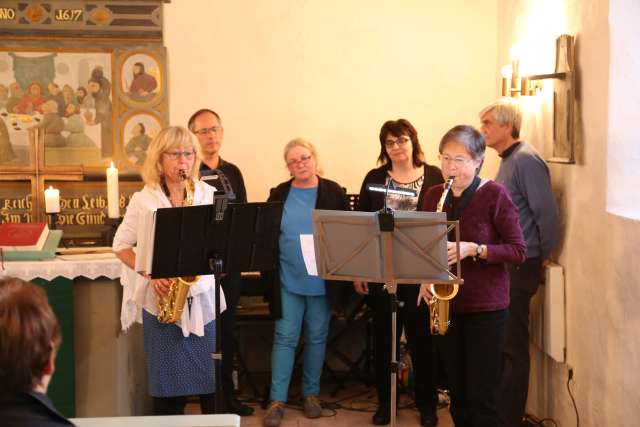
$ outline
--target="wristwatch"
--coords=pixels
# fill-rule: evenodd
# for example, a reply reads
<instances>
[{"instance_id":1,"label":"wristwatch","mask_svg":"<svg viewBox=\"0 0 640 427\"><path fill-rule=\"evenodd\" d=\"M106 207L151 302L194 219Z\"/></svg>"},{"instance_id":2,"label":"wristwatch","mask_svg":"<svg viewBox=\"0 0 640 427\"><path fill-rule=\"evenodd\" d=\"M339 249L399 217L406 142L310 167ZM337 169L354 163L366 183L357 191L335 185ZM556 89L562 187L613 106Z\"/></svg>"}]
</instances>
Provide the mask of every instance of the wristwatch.
<instances>
[{"instance_id":1,"label":"wristwatch","mask_svg":"<svg viewBox=\"0 0 640 427\"><path fill-rule=\"evenodd\" d=\"M478 244L477 246L475 258L478 257L479 259L484 250L486 246L483 244Z\"/></svg>"}]
</instances>

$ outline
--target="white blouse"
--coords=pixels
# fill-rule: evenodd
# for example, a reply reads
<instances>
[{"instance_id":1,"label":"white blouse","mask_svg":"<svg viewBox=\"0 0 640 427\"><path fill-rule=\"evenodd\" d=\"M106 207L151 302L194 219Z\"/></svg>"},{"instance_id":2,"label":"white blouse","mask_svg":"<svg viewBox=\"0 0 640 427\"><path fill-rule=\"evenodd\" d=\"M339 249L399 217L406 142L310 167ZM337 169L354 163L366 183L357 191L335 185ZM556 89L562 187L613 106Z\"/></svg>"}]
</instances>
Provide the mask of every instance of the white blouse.
<instances>
[{"instance_id":1,"label":"white blouse","mask_svg":"<svg viewBox=\"0 0 640 427\"><path fill-rule=\"evenodd\" d=\"M136 267L141 265L138 252L144 251L142 243L148 240L148 235L155 211L159 208L171 207L170 201L160 187L154 188L145 185L143 189L133 195L126 211L124 218L115 235L113 245L114 253L131 247L136 253ZM157 295L149 285L150 281L123 263L122 267L121 282L123 289L123 298L121 310L121 319L122 329L126 330L135 322L142 323L142 309L157 316L158 302ZM182 329L183 336L187 337L191 333L200 336L204 336L204 326L215 319L215 275L203 275L198 282L190 287L189 295L192 299L190 310L186 308L176 325ZM194 184L194 193L193 206L213 203L214 188L203 182L197 180ZM222 313L226 308L224 294L221 289L220 294L220 309Z\"/></svg>"}]
</instances>

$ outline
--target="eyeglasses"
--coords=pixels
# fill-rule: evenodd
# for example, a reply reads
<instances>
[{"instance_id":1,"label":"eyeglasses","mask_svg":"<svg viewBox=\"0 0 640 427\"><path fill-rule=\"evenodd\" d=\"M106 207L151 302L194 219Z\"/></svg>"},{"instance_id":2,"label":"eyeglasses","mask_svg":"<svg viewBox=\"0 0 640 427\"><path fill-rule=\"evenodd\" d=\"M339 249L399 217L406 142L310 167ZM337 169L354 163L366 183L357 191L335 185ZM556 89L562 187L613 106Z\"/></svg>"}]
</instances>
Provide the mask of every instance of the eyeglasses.
<instances>
[{"instance_id":1,"label":"eyeglasses","mask_svg":"<svg viewBox=\"0 0 640 427\"><path fill-rule=\"evenodd\" d=\"M208 128L204 128L194 131L195 134L199 135L204 136L210 133L217 133L221 128L221 126L215 126Z\"/></svg>"},{"instance_id":2,"label":"eyeglasses","mask_svg":"<svg viewBox=\"0 0 640 427\"><path fill-rule=\"evenodd\" d=\"M459 167L463 166L472 161L473 160L469 158L459 157L451 157L447 155L441 155L443 154L439 155L439 160L443 163L448 163L452 162L458 167Z\"/></svg>"},{"instance_id":3,"label":"eyeglasses","mask_svg":"<svg viewBox=\"0 0 640 427\"><path fill-rule=\"evenodd\" d=\"M407 143L412 142L410 138L406 136L404 136L393 140L389 139L385 141L385 147L390 148L391 148L396 144L400 147L404 147Z\"/></svg>"},{"instance_id":4,"label":"eyeglasses","mask_svg":"<svg viewBox=\"0 0 640 427\"><path fill-rule=\"evenodd\" d=\"M185 159L189 160L193 158L196 152L192 151L172 151L170 152L164 152L163 154L167 155L173 160L177 160L181 157L179 156L184 156Z\"/></svg>"},{"instance_id":5,"label":"eyeglasses","mask_svg":"<svg viewBox=\"0 0 640 427\"><path fill-rule=\"evenodd\" d=\"M312 156L310 155L306 155L308 156L302 156L298 159L293 159L286 162L287 166L290 167L296 166L299 164L304 164L308 162L311 158Z\"/></svg>"}]
</instances>

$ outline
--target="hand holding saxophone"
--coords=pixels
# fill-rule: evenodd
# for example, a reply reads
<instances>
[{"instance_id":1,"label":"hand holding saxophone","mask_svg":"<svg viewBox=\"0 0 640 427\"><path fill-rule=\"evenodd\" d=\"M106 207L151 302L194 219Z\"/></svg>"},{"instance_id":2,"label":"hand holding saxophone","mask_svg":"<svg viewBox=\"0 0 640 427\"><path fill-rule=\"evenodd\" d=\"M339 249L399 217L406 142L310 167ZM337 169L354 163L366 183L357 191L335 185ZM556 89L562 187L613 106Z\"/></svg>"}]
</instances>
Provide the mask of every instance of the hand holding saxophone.
<instances>
[{"instance_id":1,"label":"hand holding saxophone","mask_svg":"<svg viewBox=\"0 0 640 427\"><path fill-rule=\"evenodd\" d=\"M164 278L162 279L151 279L149 284L152 288L158 297L162 297L166 295L169 291L171 283L169 279Z\"/></svg>"},{"instance_id":2,"label":"hand holding saxophone","mask_svg":"<svg viewBox=\"0 0 640 427\"><path fill-rule=\"evenodd\" d=\"M427 305L431 304L433 298L433 294L431 293L430 288L432 284L428 283L421 283L419 292L417 300L417 306L421 306L420 305L423 300Z\"/></svg>"},{"instance_id":3,"label":"hand holding saxophone","mask_svg":"<svg viewBox=\"0 0 640 427\"><path fill-rule=\"evenodd\" d=\"M486 247L473 242L460 241L460 260L470 256L475 258L476 257L486 258ZM455 242L448 242L447 247L448 265L456 264L457 260L457 250ZM479 252L480 249L483 252Z\"/></svg>"},{"instance_id":4,"label":"hand holding saxophone","mask_svg":"<svg viewBox=\"0 0 640 427\"><path fill-rule=\"evenodd\" d=\"M369 282L356 280L353 283L355 291L360 295L368 295L369 293L368 283Z\"/></svg>"}]
</instances>

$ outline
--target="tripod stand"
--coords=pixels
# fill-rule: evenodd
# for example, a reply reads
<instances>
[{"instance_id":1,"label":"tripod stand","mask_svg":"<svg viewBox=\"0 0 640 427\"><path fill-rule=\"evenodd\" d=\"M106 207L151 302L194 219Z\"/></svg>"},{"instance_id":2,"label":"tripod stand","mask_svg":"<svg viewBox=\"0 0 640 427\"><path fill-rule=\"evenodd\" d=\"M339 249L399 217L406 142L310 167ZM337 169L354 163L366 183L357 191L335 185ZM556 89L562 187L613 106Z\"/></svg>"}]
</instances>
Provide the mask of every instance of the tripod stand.
<instances>
[{"instance_id":1,"label":"tripod stand","mask_svg":"<svg viewBox=\"0 0 640 427\"><path fill-rule=\"evenodd\" d=\"M461 283L461 279L449 272L447 261L447 233L454 228L459 251L459 230L456 222L447 221L443 213L419 212L395 212L388 210L373 213L363 212L344 212L313 210L314 241L318 270L321 277L330 280L358 280L372 282L383 282L386 290L389 294L391 306L391 360L390 364L391 378L391 425L395 427L396 419L397 372L398 367L396 341L397 331L397 313L398 303L396 292L398 284L435 283Z\"/></svg>"}]
</instances>

